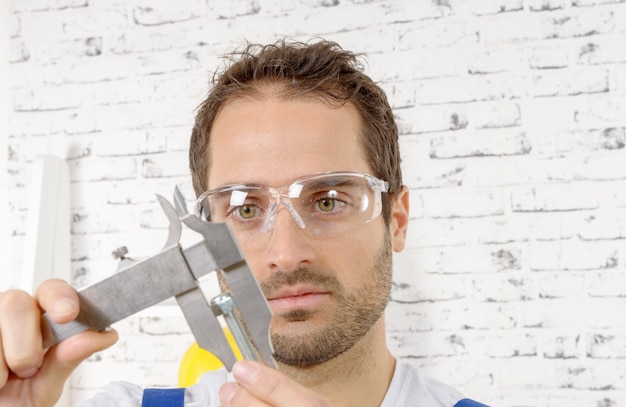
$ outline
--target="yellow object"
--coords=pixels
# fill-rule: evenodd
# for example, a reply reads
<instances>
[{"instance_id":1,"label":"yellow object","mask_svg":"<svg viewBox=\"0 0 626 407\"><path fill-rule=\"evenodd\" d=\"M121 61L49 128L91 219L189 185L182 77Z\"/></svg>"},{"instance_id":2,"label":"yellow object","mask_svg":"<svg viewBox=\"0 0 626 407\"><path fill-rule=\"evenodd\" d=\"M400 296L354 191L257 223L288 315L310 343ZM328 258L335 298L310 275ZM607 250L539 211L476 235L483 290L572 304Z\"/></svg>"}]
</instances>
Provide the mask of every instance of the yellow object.
<instances>
[{"instance_id":1,"label":"yellow object","mask_svg":"<svg viewBox=\"0 0 626 407\"><path fill-rule=\"evenodd\" d=\"M212 370L217 370L223 367L223 363L212 353L198 346L196 341L186 351L179 366L178 383L178 387L187 387L195 384L203 373ZM242 356L229 329L224 327L224 333L235 354L237 359L241 360Z\"/></svg>"}]
</instances>

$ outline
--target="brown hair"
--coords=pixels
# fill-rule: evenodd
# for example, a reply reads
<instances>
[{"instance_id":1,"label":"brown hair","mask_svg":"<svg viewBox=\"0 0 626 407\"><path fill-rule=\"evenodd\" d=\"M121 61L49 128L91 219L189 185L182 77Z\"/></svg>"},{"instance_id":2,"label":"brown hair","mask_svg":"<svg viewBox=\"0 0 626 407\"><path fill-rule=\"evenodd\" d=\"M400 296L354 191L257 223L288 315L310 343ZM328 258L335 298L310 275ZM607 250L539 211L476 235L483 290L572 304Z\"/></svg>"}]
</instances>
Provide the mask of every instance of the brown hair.
<instances>
[{"instance_id":1,"label":"brown hair","mask_svg":"<svg viewBox=\"0 0 626 407\"><path fill-rule=\"evenodd\" d=\"M213 122L224 103L231 98L259 95L270 85L275 86L280 97L291 97L320 96L324 102L341 105L350 101L360 114L362 125L362 146L375 176L389 182L391 194L397 196L402 185L398 139L398 129L384 91L365 74L359 60L360 55L344 50L336 43L322 40L314 43L288 42L283 40L269 45L248 44L242 51L226 55L231 64L222 72L218 71L213 75L212 87L206 100L199 106L190 142L190 165L194 190L197 195L205 191L210 165L209 143ZM388 194L383 194L383 217L388 225L390 218L390 200Z\"/></svg>"}]
</instances>

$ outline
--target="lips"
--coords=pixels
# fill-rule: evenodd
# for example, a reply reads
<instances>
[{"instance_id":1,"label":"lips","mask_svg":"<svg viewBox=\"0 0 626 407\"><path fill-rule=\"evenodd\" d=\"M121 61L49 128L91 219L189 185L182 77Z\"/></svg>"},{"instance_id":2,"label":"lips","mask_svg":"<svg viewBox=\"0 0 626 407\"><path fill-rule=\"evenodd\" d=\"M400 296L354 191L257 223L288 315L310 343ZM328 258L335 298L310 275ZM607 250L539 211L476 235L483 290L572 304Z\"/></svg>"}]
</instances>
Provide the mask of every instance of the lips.
<instances>
[{"instance_id":1,"label":"lips","mask_svg":"<svg viewBox=\"0 0 626 407\"><path fill-rule=\"evenodd\" d=\"M319 288L303 286L298 286L296 287L287 287L280 290L276 293L269 296L268 301L271 307L274 312L284 312L293 311L299 309L309 309L321 305L330 295L330 293Z\"/></svg>"}]
</instances>

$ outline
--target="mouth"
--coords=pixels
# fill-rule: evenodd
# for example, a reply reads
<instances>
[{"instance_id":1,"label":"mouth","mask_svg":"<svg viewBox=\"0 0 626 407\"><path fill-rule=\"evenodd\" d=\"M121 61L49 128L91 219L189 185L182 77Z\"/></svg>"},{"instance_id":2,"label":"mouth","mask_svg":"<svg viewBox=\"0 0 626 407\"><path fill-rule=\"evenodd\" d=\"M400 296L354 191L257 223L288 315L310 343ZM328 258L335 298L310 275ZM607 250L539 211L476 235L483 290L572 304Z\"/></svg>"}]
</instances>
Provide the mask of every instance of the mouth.
<instances>
[{"instance_id":1,"label":"mouth","mask_svg":"<svg viewBox=\"0 0 626 407\"><path fill-rule=\"evenodd\" d=\"M318 288L310 287L300 286L298 287L291 287L282 289L268 297L268 302L270 306L275 313L282 313L305 309L309 310L313 308L318 307L326 300L330 297L330 292Z\"/></svg>"}]
</instances>

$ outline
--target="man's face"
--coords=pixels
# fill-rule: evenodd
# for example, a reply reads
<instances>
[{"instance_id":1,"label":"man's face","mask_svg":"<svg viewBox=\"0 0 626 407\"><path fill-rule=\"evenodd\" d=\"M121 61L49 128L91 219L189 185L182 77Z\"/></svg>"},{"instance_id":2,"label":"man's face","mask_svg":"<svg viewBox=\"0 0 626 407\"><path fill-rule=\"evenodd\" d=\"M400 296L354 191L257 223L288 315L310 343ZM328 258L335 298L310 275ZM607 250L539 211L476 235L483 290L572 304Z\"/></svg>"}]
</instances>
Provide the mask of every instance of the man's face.
<instances>
[{"instance_id":1,"label":"man's face","mask_svg":"<svg viewBox=\"0 0 626 407\"><path fill-rule=\"evenodd\" d=\"M391 251L397 244L396 234L397 222L392 219L391 232L384 224L382 215L356 229L337 236L318 236L313 238L303 232L285 208L280 207L272 230L241 242L246 259L262 288L272 310L271 332L277 361L296 366L309 366L326 361L344 352L361 339L380 318L388 301L391 285ZM212 164L207 189L238 183L253 183L280 188L303 176L332 171L355 171L373 174L359 143L359 115L352 106L332 107L317 99L281 99L269 96L262 99L230 100L223 107L213 125L211 143Z\"/></svg>"}]
</instances>

